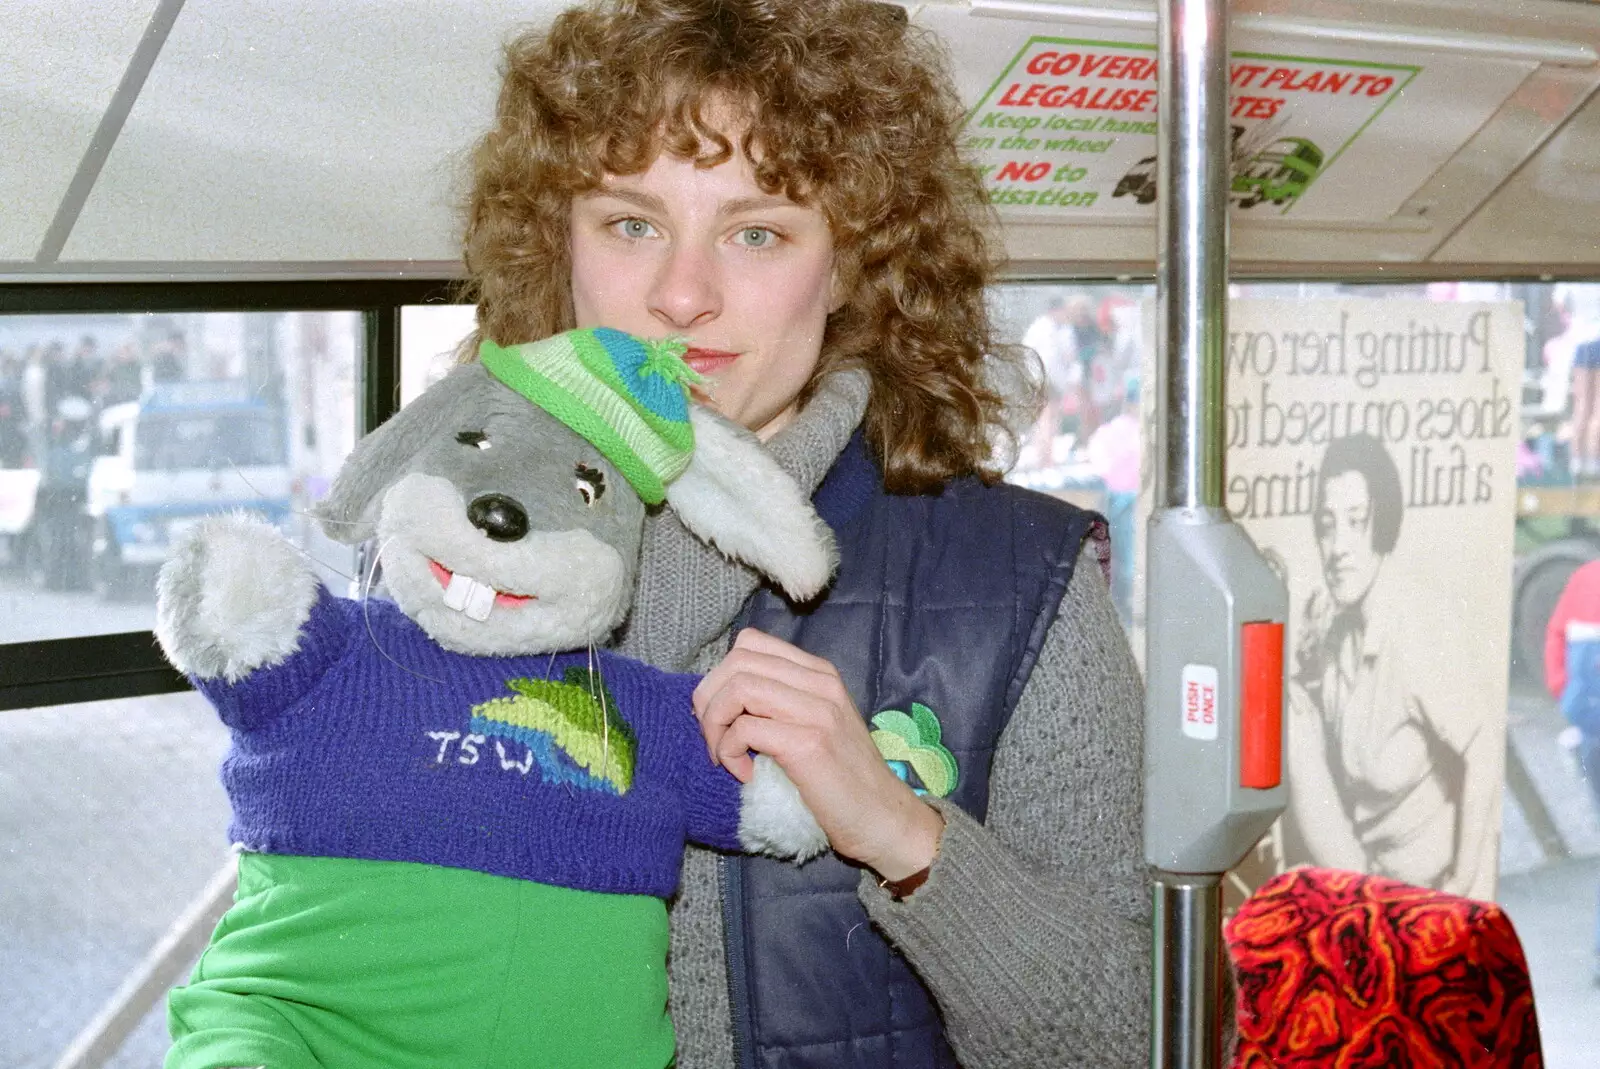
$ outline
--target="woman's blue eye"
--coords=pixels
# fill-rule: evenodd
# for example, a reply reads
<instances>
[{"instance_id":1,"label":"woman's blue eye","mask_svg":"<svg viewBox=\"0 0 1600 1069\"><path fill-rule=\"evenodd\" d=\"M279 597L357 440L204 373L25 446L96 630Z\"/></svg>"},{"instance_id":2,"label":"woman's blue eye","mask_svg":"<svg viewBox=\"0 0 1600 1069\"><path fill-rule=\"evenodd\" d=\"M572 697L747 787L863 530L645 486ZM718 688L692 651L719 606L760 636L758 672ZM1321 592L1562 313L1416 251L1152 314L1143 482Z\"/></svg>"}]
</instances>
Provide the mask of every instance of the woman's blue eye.
<instances>
[{"instance_id":1,"label":"woman's blue eye","mask_svg":"<svg viewBox=\"0 0 1600 1069\"><path fill-rule=\"evenodd\" d=\"M622 220L616 224L624 236L631 238L642 238L650 236L654 232L652 225L641 219L631 218Z\"/></svg>"},{"instance_id":2,"label":"woman's blue eye","mask_svg":"<svg viewBox=\"0 0 1600 1069\"><path fill-rule=\"evenodd\" d=\"M749 248L766 248L776 240L776 235L769 229L762 227L747 227L740 231L739 237L740 243Z\"/></svg>"}]
</instances>

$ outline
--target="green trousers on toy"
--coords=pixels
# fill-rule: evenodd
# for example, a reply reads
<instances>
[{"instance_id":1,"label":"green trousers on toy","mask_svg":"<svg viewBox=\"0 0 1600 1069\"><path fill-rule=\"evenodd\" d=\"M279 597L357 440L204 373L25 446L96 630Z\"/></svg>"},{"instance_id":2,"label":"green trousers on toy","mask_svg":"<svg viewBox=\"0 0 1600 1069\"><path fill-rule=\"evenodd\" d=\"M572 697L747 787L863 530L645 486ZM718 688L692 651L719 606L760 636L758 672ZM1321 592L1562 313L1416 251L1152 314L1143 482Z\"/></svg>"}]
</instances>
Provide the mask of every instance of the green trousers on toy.
<instances>
[{"instance_id":1,"label":"green trousers on toy","mask_svg":"<svg viewBox=\"0 0 1600 1069\"><path fill-rule=\"evenodd\" d=\"M430 865L244 853L239 858L239 890L187 984L169 994L169 1027L173 1042L164 1069L265 1066L269 1069L431 1069L469 1065L478 1069L662 1069L672 1062L675 1037L666 1011L668 930L665 903L658 898L579 891Z\"/></svg>"}]
</instances>

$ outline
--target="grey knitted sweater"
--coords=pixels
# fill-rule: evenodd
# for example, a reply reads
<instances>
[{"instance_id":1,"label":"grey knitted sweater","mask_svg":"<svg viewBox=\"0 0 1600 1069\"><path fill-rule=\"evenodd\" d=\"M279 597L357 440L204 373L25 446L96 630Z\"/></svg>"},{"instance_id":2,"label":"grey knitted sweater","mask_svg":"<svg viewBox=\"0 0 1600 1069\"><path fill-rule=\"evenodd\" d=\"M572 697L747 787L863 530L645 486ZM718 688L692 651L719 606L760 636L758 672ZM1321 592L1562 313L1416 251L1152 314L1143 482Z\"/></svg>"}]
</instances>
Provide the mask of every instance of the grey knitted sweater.
<instances>
[{"instance_id":1,"label":"grey knitted sweater","mask_svg":"<svg viewBox=\"0 0 1600 1069\"><path fill-rule=\"evenodd\" d=\"M995 756L987 824L980 824L955 806L934 801L947 821L939 855L923 887L897 903L865 873L858 892L872 921L909 960L933 993L963 1069L1030 1069L1077 1066L1113 1069L1148 1065L1150 905L1141 841L1142 694L1139 676L1092 553L1086 550ZM633 613L619 643L621 651L670 669L706 671L720 660L730 640L727 631L758 579L692 538L667 510L649 519ZM670 1003L679 1038L679 1069L729 1069L733 1064L731 1019L715 854L691 847L671 914ZM834 463L864 412L868 384L860 372L832 375L802 414L769 444L778 461L811 493Z\"/></svg>"}]
</instances>

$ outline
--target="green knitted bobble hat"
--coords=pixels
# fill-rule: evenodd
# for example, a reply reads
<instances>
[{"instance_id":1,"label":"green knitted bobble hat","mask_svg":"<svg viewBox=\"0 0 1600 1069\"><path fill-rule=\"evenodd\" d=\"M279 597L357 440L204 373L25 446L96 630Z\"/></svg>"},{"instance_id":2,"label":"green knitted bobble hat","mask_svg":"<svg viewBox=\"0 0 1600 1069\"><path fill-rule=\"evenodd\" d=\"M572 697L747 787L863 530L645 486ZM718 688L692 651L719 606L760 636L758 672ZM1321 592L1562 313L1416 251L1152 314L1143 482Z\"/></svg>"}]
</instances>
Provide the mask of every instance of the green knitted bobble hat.
<instances>
[{"instance_id":1,"label":"green knitted bobble hat","mask_svg":"<svg viewBox=\"0 0 1600 1069\"><path fill-rule=\"evenodd\" d=\"M695 440L688 416L688 385L702 380L682 359L687 344L677 339L650 341L608 328L571 330L537 342L503 347L485 338L479 349L479 359L489 373L589 441L616 467L648 505L665 500L665 486L688 467Z\"/></svg>"}]
</instances>

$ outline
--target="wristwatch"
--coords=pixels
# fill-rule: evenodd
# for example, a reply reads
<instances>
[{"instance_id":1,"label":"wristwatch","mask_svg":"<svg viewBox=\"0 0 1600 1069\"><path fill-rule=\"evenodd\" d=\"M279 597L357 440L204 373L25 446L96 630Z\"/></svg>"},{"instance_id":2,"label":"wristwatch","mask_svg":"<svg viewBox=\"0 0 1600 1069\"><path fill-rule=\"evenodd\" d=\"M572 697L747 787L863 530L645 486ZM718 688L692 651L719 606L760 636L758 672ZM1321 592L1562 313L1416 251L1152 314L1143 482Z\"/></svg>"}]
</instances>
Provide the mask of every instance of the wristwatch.
<instances>
[{"instance_id":1,"label":"wristwatch","mask_svg":"<svg viewBox=\"0 0 1600 1069\"><path fill-rule=\"evenodd\" d=\"M888 892L897 901L903 900L924 884L931 870L931 865L898 880L880 880L879 886Z\"/></svg>"}]
</instances>

